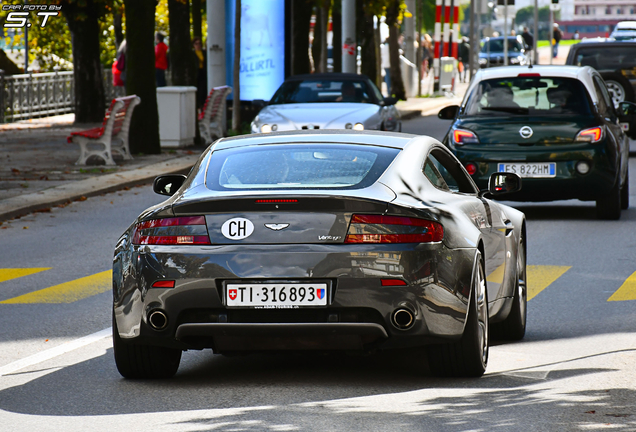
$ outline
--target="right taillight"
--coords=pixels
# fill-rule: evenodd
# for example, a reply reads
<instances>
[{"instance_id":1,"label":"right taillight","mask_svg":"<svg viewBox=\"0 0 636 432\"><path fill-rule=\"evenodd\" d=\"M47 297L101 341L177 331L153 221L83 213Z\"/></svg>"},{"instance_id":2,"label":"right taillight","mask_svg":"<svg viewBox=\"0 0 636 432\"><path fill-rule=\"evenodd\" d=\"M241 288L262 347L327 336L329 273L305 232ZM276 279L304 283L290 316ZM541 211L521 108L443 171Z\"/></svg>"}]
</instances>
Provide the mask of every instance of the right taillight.
<instances>
[{"instance_id":1,"label":"right taillight","mask_svg":"<svg viewBox=\"0 0 636 432\"><path fill-rule=\"evenodd\" d=\"M134 231L132 244L142 245L211 245L204 216L189 216L187 217L164 218L144 221L137 224Z\"/></svg>"},{"instance_id":2,"label":"right taillight","mask_svg":"<svg viewBox=\"0 0 636 432\"><path fill-rule=\"evenodd\" d=\"M451 131L452 142L456 145L474 144L478 144L479 140L476 134L471 131L457 128Z\"/></svg>"},{"instance_id":3,"label":"right taillight","mask_svg":"<svg viewBox=\"0 0 636 432\"><path fill-rule=\"evenodd\" d=\"M443 226L440 223L424 219L410 217L375 215L369 215L353 214L348 232L344 243L423 243L438 242L442 241L444 234Z\"/></svg>"},{"instance_id":4,"label":"right taillight","mask_svg":"<svg viewBox=\"0 0 636 432\"><path fill-rule=\"evenodd\" d=\"M578 133L575 139L577 141L584 141L594 143L601 141L603 139L604 135L603 127L599 126L583 130Z\"/></svg>"}]
</instances>

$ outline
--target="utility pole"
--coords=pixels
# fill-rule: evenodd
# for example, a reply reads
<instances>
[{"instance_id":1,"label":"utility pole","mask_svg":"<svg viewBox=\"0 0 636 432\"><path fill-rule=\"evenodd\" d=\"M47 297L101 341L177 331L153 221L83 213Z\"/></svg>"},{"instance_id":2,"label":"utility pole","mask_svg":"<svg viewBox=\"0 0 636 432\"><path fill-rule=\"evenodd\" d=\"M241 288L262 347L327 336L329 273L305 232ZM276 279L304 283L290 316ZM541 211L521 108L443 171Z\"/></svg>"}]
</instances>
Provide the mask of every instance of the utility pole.
<instances>
[{"instance_id":1,"label":"utility pole","mask_svg":"<svg viewBox=\"0 0 636 432\"><path fill-rule=\"evenodd\" d=\"M533 64L539 64L539 58L537 49L538 35L538 0L534 0L534 14L533 33L534 31L533 38L533 53L534 59Z\"/></svg>"},{"instance_id":2,"label":"utility pole","mask_svg":"<svg viewBox=\"0 0 636 432\"><path fill-rule=\"evenodd\" d=\"M477 6L477 1L471 1L470 6L470 26L469 31L470 35L469 64L469 82L472 78L474 65L474 57L476 45L475 30L475 9Z\"/></svg>"},{"instance_id":3,"label":"utility pole","mask_svg":"<svg viewBox=\"0 0 636 432\"><path fill-rule=\"evenodd\" d=\"M550 49L549 56L550 59L549 64L552 65L553 63L553 26L554 28L553 21L554 21L552 8L550 8L549 19L549 26L548 30L549 44Z\"/></svg>"},{"instance_id":4,"label":"utility pole","mask_svg":"<svg viewBox=\"0 0 636 432\"><path fill-rule=\"evenodd\" d=\"M342 38L341 42L342 46L342 72L349 73L356 73L357 66L356 63L357 54L355 12L355 0L342 0Z\"/></svg>"},{"instance_id":5,"label":"utility pole","mask_svg":"<svg viewBox=\"0 0 636 432\"><path fill-rule=\"evenodd\" d=\"M503 37L504 37L503 41L504 55L504 66L507 66L509 61L508 56L508 0L503 0L504 6L503 4L504 10L504 32Z\"/></svg>"}]
</instances>

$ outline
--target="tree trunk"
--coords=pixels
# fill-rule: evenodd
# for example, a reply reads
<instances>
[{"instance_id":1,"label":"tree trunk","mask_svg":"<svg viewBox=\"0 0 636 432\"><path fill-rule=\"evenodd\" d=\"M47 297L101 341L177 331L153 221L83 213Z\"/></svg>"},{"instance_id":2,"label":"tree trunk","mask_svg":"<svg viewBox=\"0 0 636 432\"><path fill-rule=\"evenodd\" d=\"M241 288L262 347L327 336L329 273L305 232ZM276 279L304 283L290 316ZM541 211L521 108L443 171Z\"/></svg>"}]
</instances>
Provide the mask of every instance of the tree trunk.
<instances>
[{"instance_id":1,"label":"tree trunk","mask_svg":"<svg viewBox=\"0 0 636 432\"><path fill-rule=\"evenodd\" d=\"M113 8L113 20L114 32L116 44L116 48L119 48L124 39L122 23L122 16L121 9L117 9Z\"/></svg>"},{"instance_id":2,"label":"tree trunk","mask_svg":"<svg viewBox=\"0 0 636 432\"><path fill-rule=\"evenodd\" d=\"M364 2L361 0L357 0L358 17L357 22L358 43L361 48L361 73L369 77L372 81L376 82L377 69L375 37L374 32L373 14L371 14L365 10Z\"/></svg>"},{"instance_id":3,"label":"tree trunk","mask_svg":"<svg viewBox=\"0 0 636 432\"><path fill-rule=\"evenodd\" d=\"M189 6L187 1L173 0L168 0L169 16L170 45L169 50L172 85L177 86L196 86L196 74L198 69L194 52L190 36L190 15Z\"/></svg>"},{"instance_id":4,"label":"tree trunk","mask_svg":"<svg viewBox=\"0 0 636 432\"><path fill-rule=\"evenodd\" d=\"M399 44L398 40L399 36L399 25L397 21L399 12L400 0L392 0L386 11L386 23L389 28L389 48L391 85L390 94L401 100L406 100L405 90L402 78L399 54Z\"/></svg>"},{"instance_id":5,"label":"tree trunk","mask_svg":"<svg viewBox=\"0 0 636 432\"><path fill-rule=\"evenodd\" d=\"M332 10L332 45L333 67L333 72L342 72L342 7L341 9L342 0L334 0Z\"/></svg>"},{"instance_id":6,"label":"tree trunk","mask_svg":"<svg viewBox=\"0 0 636 432\"><path fill-rule=\"evenodd\" d=\"M62 12L65 16L71 33L74 75L75 113L75 123L102 122L105 112L105 94L102 67L100 60L99 26L98 22L99 16L99 8L93 0L87 0L81 3L77 2L64 3Z\"/></svg>"},{"instance_id":7,"label":"tree trunk","mask_svg":"<svg viewBox=\"0 0 636 432\"><path fill-rule=\"evenodd\" d=\"M239 134L241 129L240 122L240 59L241 37L241 0L236 0L234 45L233 85L232 124L232 128Z\"/></svg>"},{"instance_id":8,"label":"tree trunk","mask_svg":"<svg viewBox=\"0 0 636 432\"><path fill-rule=\"evenodd\" d=\"M141 103L135 108L130 126L129 137L131 153L157 154L161 152L159 133L159 123L156 93L154 42L155 12L156 0L124 0L125 8L127 35L126 70L127 75L126 82L127 94L140 96Z\"/></svg>"},{"instance_id":9,"label":"tree trunk","mask_svg":"<svg viewBox=\"0 0 636 432\"><path fill-rule=\"evenodd\" d=\"M309 34L312 9L307 0L292 0L292 59L292 75L306 74L311 72L309 56Z\"/></svg>"},{"instance_id":10,"label":"tree trunk","mask_svg":"<svg viewBox=\"0 0 636 432\"><path fill-rule=\"evenodd\" d=\"M199 37L203 43L202 29L202 7L201 0L192 0L191 10L192 17L192 21L193 37Z\"/></svg>"}]
</instances>

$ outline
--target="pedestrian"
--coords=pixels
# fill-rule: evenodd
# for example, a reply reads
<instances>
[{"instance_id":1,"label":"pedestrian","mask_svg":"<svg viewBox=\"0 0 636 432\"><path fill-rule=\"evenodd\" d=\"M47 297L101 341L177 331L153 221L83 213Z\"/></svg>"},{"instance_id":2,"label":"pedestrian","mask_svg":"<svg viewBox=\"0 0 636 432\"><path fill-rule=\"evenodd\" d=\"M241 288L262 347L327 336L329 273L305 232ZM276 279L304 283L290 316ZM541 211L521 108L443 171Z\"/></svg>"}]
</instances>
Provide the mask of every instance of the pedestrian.
<instances>
[{"instance_id":1,"label":"pedestrian","mask_svg":"<svg viewBox=\"0 0 636 432\"><path fill-rule=\"evenodd\" d=\"M168 48L164 41L165 36L161 33L157 32L155 36L155 61L156 83L156 87L163 87L167 86L165 73L168 66L168 58L167 54Z\"/></svg>"},{"instance_id":2,"label":"pedestrian","mask_svg":"<svg viewBox=\"0 0 636 432\"><path fill-rule=\"evenodd\" d=\"M578 30L576 30L573 36L574 41L575 40L579 40L580 39L580 35Z\"/></svg>"},{"instance_id":3,"label":"pedestrian","mask_svg":"<svg viewBox=\"0 0 636 432\"><path fill-rule=\"evenodd\" d=\"M121 43L117 51L116 58L116 69L120 72L119 77L122 83L122 86L125 86L126 78L126 69L127 65L126 58L126 38Z\"/></svg>"},{"instance_id":4,"label":"pedestrian","mask_svg":"<svg viewBox=\"0 0 636 432\"><path fill-rule=\"evenodd\" d=\"M558 45L562 38L562 33L559 27L558 23L554 23L553 34L553 58L556 58L558 54Z\"/></svg>"},{"instance_id":5,"label":"pedestrian","mask_svg":"<svg viewBox=\"0 0 636 432\"><path fill-rule=\"evenodd\" d=\"M207 61L201 38L195 37L193 40L193 48L196 56L197 70L197 79L196 83L197 91L197 108L202 109L207 98Z\"/></svg>"},{"instance_id":6,"label":"pedestrian","mask_svg":"<svg viewBox=\"0 0 636 432\"><path fill-rule=\"evenodd\" d=\"M385 73L384 77L384 81L386 85L387 91L387 95L391 97L391 89L390 66L390 57L389 42L388 37L383 44L382 43L380 48L381 56L381 64L383 69Z\"/></svg>"},{"instance_id":7,"label":"pedestrian","mask_svg":"<svg viewBox=\"0 0 636 432\"><path fill-rule=\"evenodd\" d=\"M461 41L459 45L459 56L458 60L460 65L459 67L460 77L460 82L466 82L466 73L469 67L470 50L470 46L468 37L464 36Z\"/></svg>"},{"instance_id":8,"label":"pedestrian","mask_svg":"<svg viewBox=\"0 0 636 432\"><path fill-rule=\"evenodd\" d=\"M521 36L523 40L526 47L525 47L528 58L532 58L532 52L534 48L534 37L529 31L528 27L524 27Z\"/></svg>"},{"instance_id":9,"label":"pedestrian","mask_svg":"<svg viewBox=\"0 0 636 432\"><path fill-rule=\"evenodd\" d=\"M125 87L124 89L125 84L121 77L121 72L118 68L118 61L116 58L113 62L111 69L113 78L114 94L115 92L116 97L120 97L125 95Z\"/></svg>"}]
</instances>

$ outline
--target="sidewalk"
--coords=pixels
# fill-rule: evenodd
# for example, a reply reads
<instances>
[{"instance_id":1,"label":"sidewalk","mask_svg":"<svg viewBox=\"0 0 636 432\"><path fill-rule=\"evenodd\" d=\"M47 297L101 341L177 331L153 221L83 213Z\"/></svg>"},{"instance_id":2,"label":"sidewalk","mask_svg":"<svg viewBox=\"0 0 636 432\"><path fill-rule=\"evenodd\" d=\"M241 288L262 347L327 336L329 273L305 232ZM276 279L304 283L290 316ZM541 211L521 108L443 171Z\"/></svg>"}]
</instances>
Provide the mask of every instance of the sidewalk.
<instances>
[{"instance_id":1,"label":"sidewalk","mask_svg":"<svg viewBox=\"0 0 636 432\"><path fill-rule=\"evenodd\" d=\"M117 166L94 165L76 166L75 162L79 156L79 146L65 141L71 132L97 126L100 124L73 125L74 113L0 125L0 208L0 222L39 211L50 211L50 207L66 205L71 202L84 200L88 197L149 183L158 175L173 173L187 173L206 147L190 147L182 149L164 149L158 155L135 155L133 160L126 161L114 155ZM445 106L458 103L462 98L441 96L434 98L413 98L399 103L398 108L406 119L435 113Z\"/></svg>"},{"instance_id":2,"label":"sidewalk","mask_svg":"<svg viewBox=\"0 0 636 432\"><path fill-rule=\"evenodd\" d=\"M158 175L170 173L185 172L195 163L203 148L196 148L165 150L159 155L139 155L128 161L115 157L116 166L95 165L79 166L74 165L79 155L79 145L67 143L66 139L72 131L85 129L100 125L86 124L73 127L74 115L69 114L0 125L0 199L0 222L36 211L46 211L54 206L61 206L73 201L80 201L92 196L150 182Z\"/></svg>"}]
</instances>

